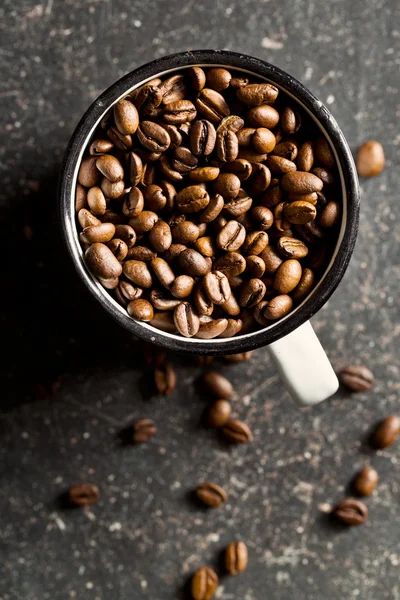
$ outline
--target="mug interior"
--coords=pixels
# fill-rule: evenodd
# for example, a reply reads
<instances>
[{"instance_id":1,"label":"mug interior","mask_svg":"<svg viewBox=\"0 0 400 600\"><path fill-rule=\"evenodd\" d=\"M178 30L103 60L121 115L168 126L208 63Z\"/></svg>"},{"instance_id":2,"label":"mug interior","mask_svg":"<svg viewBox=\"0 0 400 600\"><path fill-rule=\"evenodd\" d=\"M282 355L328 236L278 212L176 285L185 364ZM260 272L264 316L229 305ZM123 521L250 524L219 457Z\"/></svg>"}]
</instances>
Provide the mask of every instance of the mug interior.
<instances>
[{"instance_id":1,"label":"mug interior","mask_svg":"<svg viewBox=\"0 0 400 600\"><path fill-rule=\"evenodd\" d=\"M319 310L336 288L345 271L355 243L358 225L359 192L354 162L346 141L338 125L325 106L302 85L286 73L267 63L231 52L197 51L175 55L145 65L149 74L144 78L140 78L140 69L134 71L112 86L90 107L78 126L67 150L61 182L61 220L66 241L80 277L103 306L117 321L136 335L154 343L176 350L199 354L225 354L245 351L269 344L298 327ZM279 88L308 114L329 142L335 157L340 178L342 197L342 209L341 224L335 248L327 268L312 292L293 310L286 316L262 329L232 338L215 338L211 340L184 337L157 329L150 324L132 319L125 310L97 280L86 267L76 224L75 201L75 191L80 164L84 154L101 120L118 101L136 88L156 77L163 77L178 71L183 71L193 66L206 67L227 67L258 78ZM169 66L173 59L189 53L192 61L176 66ZM246 62L256 63L258 69L237 65L238 59L240 64ZM195 54L206 54L197 60L193 60ZM156 67L161 63L165 63L165 68L161 70ZM269 76L263 74L263 70L269 71Z\"/></svg>"}]
</instances>

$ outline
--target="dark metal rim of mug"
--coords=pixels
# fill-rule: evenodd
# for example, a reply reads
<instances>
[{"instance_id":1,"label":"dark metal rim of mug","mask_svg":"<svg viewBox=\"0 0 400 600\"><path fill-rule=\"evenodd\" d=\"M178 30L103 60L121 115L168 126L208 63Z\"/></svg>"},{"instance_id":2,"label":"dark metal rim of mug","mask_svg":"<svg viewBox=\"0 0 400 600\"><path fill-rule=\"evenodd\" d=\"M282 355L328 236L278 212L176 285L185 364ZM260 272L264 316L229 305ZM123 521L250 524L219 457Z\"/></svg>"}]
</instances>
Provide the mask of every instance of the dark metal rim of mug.
<instances>
[{"instance_id":1,"label":"dark metal rim of mug","mask_svg":"<svg viewBox=\"0 0 400 600\"><path fill-rule=\"evenodd\" d=\"M59 216L64 240L80 279L106 311L121 325L138 337L178 352L215 355L241 352L267 345L288 334L308 320L325 304L340 282L346 270L354 248L358 230L360 197L358 179L352 155L345 138L336 121L325 106L311 92L292 76L271 64L247 55L228 51L210 50L196 50L170 55L150 62L134 70L117 81L96 99L83 116L72 135L64 157L59 183ZM255 332L236 337L204 340L166 333L147 324L133 320L126 312L97 281L86 267L78 238L74 205L75 201L75 190L78 167L84 151L98 123L113 104L135 87L154 77L194 65L203 66L225 66L251 73L276 85L299 103L311 116L330 141L337 160L342 183L343 201L342 225L335 251L325 273L314 290L294 311L278 322Z\"/></svg>"}]
</instances>

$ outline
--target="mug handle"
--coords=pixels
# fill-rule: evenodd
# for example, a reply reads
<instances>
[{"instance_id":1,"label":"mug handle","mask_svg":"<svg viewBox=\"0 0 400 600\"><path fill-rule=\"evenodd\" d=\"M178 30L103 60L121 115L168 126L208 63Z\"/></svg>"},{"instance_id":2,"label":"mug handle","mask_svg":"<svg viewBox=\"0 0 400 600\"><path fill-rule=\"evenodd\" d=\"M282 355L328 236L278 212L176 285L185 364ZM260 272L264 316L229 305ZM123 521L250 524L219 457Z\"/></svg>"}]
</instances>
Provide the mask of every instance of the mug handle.
<instances>
[{"instance_id":1,"label":"mug handle","mask_svg":"<svg viewBox=\"0 0 400 600\"><path fill-rule=\"evenodd\" d=\"M326 399L335 393L340 385L336 375L321 344L312 327L311 322L307 321L292 332L269 345L268 349L279 373L288 391L297 404L301 406L310 406L318 403Z\"/></svg>"}]
</instances>

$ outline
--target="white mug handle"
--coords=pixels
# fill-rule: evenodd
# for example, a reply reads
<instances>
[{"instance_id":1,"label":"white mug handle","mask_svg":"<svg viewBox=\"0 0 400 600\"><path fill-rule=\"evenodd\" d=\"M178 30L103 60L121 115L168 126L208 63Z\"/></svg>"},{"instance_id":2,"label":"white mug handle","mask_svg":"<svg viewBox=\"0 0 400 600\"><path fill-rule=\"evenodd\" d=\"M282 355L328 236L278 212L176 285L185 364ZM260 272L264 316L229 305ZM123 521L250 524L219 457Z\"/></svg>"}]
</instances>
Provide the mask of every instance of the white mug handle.
<instances>
[{"instance_id":1,"label":"white mug handle","mask_svg":"<svg viewBox=\"0 0 400 600\"><path fill-rule=\"evenodd\" d=\"M288 391L294 400L301 406L310 406L325 400L337 391L339 384L338 380L325 352L309 321L308 321L290 333L269 345L268 349L280 375Z\"/></svg>"}]
</instances>

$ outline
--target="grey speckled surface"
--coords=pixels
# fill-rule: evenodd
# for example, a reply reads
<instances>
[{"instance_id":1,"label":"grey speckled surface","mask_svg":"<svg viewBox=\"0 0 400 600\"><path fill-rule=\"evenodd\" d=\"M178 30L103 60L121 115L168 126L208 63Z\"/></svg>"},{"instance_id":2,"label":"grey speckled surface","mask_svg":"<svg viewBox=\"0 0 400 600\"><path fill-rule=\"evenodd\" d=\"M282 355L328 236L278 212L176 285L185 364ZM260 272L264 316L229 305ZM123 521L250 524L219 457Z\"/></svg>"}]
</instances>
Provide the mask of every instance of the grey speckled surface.
<instances>
[{"instance_id":1,"label":"grey speckled surface","mask_svg":"<svg viewBox=\"0 0 400 600\"><path fill-rule=\"evenodd\" d=\"M78 0L4 0L0 9L1 37L1 237L10 258L2 263L2 337L5 356L2 360L0 594L1 600L92 600L183 600L185 580L201 563L213 564L226 543L239 536L249 545L249 569L238 578L223 578L217 597L226 600L300 600L399 599L400 535L400 461L399 446L375 454L363 443L370 426L385 415L399 410L399 146L399 68L400 8L396 0L268 1L162 1ZM54 214L56 173L65 145L80 115L98 93L124 73L150 59L187 48L218 47L246 52L274 62L305 82L332 110L353 148L366 139L377 138L384 144L388 166L379 178L363 182L361 229L355 254L344 282L313 322L336 368L349 361L366 362L374 371L378 382L373 392L352 397L341 390L334 399L309 411L293 407L275 374L265 350L258 351L249 365L223 366L238 390L233 409L254 429L255 441L250 446L228 449L198 423L206 401L191 383L201 372L176 358L181 380L180 388L169 399L149 398L140 348L103 316L79 287L61 248ZM348 531L334 528L317 506L340 499L351 476L362 464L375 464L381 476L380 488L368 501L371 516L368 525ZM66 511L57 499L71 484L85 479L101 486L101 502L89 511ZM204 478L220 482L230 492L228 505L208 513L192 504L187 493ZM120 446L118 432L138 417L153 416L160 431L151 444L138 448ZM60 391L49 399L33 399L32 384L53 380L59 373L66 373ZM34 227L30 243L21 235L24 223Z\"/></svg>"}]
</instances>

